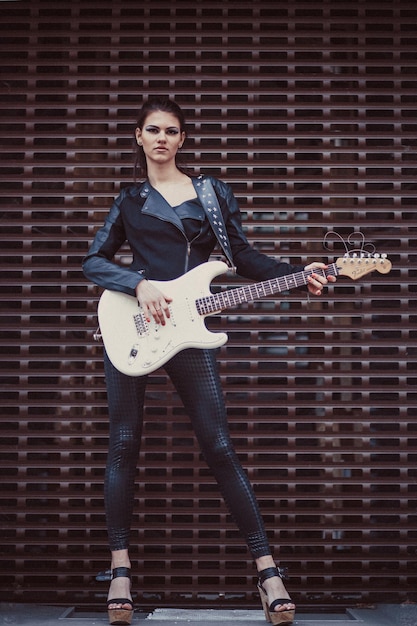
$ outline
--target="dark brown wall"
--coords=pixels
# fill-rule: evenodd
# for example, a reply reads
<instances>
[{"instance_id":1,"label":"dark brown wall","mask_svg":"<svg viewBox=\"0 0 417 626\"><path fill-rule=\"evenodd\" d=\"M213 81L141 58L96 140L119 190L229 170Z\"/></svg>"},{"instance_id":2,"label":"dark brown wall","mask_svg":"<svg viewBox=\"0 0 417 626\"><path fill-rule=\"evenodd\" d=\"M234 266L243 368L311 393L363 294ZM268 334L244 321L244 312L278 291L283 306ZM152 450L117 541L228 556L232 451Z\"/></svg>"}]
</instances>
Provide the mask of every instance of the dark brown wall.
<instances>
[{"instance_id":1,"label":"dark brown wall","mask_svg":"<svg viewBox=\"0 0 417 626\"><path fill-rule=\"evenodd\" d=\"M187 111L191 131L186 150L189 163L232 184L240 202L249 239L262 251L297 263L320 258L333 260L345 251L338 244L329 252L322 247L326 231L335 230L345 238L359 229L379 253L386 253L394 266L388 275L372 272L357 282L344 277L318 301L298 291L241 307L211 322L212 328L229 332L229 341L220 354L220 365L235 443L258 494L272 543L291 572L290 592L304 605L405 599L416 589L416 213L416 4L402 0L252 1L38 1L1 3L1 262L3 273L1 296L3 409L1 420L1 600L81 605L101 602L107 591L93 577L108 565L102 494L107 428L101 347L93 342L99 291L82 276L80 262L120 187L131 183L131 136L138 108L149 93L174 97ZM151 377L143 449L139 465L132 549L137 597L140 604L217 606L219 593L226 604L255 606L254 568L204 464L176 394L161 369ZM244 283L227 275L221 286Z\"/></svg>"}]
</instances>

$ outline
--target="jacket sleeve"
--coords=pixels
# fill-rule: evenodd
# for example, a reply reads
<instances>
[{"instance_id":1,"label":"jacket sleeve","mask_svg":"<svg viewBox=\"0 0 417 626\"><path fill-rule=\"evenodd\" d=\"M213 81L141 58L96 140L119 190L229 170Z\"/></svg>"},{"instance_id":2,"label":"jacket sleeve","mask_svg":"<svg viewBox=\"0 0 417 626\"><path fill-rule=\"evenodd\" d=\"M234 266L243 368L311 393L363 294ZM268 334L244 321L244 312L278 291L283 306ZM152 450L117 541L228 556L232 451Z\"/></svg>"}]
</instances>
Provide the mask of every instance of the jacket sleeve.
<instances>
[{"instance_id":1,"label":"jacket sleeve","mask_svg":"<svg viewBox=\"0 0 417 626\"><path fill-rule=\"evenodd\" d=\"M113 261L114 256L126 240L126 235L120 207L125 195L123 191L114 202L104 224L97 232L90 248L82 263L82 267L84 274L89 280L106 289L123 292L135 296L135 288L143 277L139 272L117 264Z\"/></svg>"},{"instance_id":2,"label":"jacket sleeve","mask_svg":"<svg viewBox=\"0 0 417 626\"><path fill-rule=\"evenodd\" d=\"M237 273L246 278L258 281L266 280L304 270L304 266L292 265L275 259L258 251L250 245L243 231L241 217L241 213L236 199L230 186L222 181L214 181L216 191L218 191L219 200L225 220L226 229L228 234L234 262L236 266Z\"/></svg>"}]
</instances>

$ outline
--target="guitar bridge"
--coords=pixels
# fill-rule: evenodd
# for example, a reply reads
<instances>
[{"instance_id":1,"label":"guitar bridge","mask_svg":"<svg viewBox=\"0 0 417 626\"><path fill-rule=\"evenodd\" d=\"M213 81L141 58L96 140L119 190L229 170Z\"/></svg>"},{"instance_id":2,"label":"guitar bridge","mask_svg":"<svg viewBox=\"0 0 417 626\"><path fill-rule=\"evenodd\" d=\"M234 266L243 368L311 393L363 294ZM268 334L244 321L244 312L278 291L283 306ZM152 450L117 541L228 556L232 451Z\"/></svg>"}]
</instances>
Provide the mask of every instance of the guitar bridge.
<instances>
[{"instance_id":1,"label":"guitar bridge","mask_svg":"<svg viewBox=\"0 0 417 626\"><path fill-rule=\"evenodd\" d=\"M146 333L148 329L145 319L143 314L135 314L133 317L136 330L138 334L138 335L142 335Z\"/></svg>"}]
</instances>

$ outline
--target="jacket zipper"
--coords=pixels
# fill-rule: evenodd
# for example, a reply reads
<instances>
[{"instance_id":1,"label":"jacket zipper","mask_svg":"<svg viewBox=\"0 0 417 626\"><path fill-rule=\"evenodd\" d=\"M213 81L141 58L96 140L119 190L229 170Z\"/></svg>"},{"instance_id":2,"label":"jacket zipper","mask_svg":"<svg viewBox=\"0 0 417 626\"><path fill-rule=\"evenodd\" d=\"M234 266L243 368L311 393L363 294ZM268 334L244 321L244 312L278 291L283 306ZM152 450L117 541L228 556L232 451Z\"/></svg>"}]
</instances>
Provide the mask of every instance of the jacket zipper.
<instances>
[{"instance_id":1,"label":"jacket zipper","mask_svg":"<svg viewBox=\"0 0 417 626\"><path fill-rule=\"evenodd\" d=\"M191 251L191 244L187 239L187 252L185 266L185 274L188 270L189 262Z\"/></svg>"},{"instance_id":2,"label":"jacket zipper","mask_svg":"<svg viewBox=\"0 0 417 626\"><path fill-rule=\"evenodd\" d=\"M189 241L184 232L184 235L187 241L187 255L186 259L185 272L187 272L189 268L189 261L191 253L191 247L193 242L201 235L202 229L202 225L200 225L200 227L199 231L194 237L191 241Z\"/></svg>"}]
</instances>

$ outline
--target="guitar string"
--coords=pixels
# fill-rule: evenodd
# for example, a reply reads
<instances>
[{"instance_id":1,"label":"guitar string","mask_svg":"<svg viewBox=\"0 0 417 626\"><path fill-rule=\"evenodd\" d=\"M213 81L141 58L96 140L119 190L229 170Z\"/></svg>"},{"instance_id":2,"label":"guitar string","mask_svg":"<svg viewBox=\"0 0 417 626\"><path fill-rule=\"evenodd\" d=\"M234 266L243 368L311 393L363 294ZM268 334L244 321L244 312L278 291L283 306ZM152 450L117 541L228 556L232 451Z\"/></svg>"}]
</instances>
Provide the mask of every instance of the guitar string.
<instances>
[{"instance_id":1,"label":"guitar string","mask_svg":"<svg viewBox=\"0 0 417 626\"><path fill-rule=\"evenodd\" d=\"M320 273L323 275L337 275L337 265L334 263L329 265L326 271L318 269L307 270L293 274L289 276L279 277L251 285L247 285L200 298L195 301L197 310L200 315L204 315L262 297L307 284L307 277L314 273Z\"/></svg>"}]
</instances>

